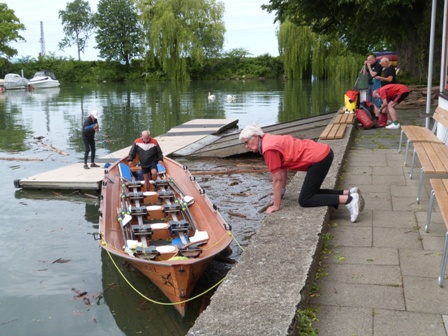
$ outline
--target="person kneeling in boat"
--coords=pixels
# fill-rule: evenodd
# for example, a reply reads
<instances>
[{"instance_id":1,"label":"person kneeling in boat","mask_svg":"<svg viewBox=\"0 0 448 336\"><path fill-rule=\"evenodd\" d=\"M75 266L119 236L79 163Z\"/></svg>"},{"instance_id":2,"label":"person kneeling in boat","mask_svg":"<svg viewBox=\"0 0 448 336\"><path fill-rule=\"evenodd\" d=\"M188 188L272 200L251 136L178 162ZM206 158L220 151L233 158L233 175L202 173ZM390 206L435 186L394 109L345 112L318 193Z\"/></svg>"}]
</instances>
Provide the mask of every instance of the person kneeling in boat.
<instances>
[{"instance_id":1,"label":"person kneeling in boat","mask_svg":"<svg viewBox=\"0 0 448 336\"><path fill-rule=\"evenodd\" d=\"M133 162L134 158L138 155L138 156L142 170L145 183L145 187L148 192L150 189L150 177L153 181L157 180L158 171L157 170L157 163L163 164L163 154L161 149L156 139L152 138L149 131L146 130L142 132L142 137L135 140L133 145L130 150L128 160L130 166L135 165Z\"/></svg>"},{"instance_id":2,"label":"person kneeling in boat","mask_svg":"<svg viewBox=\"0 0 448 336\"><path fill-rule=\"evenodd\" d=\"M242 130L239 136L239 140L254 153L258 152L263 155L266 164L272 175L272 180L274 196L271 205L266 209L267 214L280 210L281 206L282 192L286 188L287 170L303 171L307 172L299 195L298 202L302 207L308 207L331 206L337 209L340 204L346 205L350 213L351 222L355 222L359 213L364 209L364 200L358 187L354 187L348 190L320 189L332 163L334 155L332 149L326 144L316 142L310 139L303 140L287 135L275 135L263 132L259 126L249 125Z\"/></svg>"}]
</instances>

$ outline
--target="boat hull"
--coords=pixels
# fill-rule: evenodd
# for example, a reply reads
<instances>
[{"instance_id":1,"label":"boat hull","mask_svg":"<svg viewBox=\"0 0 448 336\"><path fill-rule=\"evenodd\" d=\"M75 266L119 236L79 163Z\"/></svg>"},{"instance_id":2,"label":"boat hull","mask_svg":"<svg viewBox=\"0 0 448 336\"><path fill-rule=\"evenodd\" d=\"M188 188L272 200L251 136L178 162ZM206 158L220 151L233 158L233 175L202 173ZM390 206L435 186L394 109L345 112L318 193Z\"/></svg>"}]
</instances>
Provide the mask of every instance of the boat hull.
<instances>
[{"instance_id":1,"label":"boat hull","mask_svg":"<svg viewBox=\"0 0 448 336\"><path fill-rule=\"evenodd\" d=\"M189 223L189 228L186 236L193 242L185 241L179 245L174 245L175 241L179 241L180 234L172 231L172 227L153 231L149 236L141 236L132 231L134 227L139 227L138 218L133 218L129 224L123 225L122 216L123 198L127 191L123 192L124 186L118 163L113 164L106 173L103 182L101 198L100 233L101 238L100 243L108 252L120 257L134 266L157 286L171 302L182 316L186 314L187 303L196 284L206 268L213 260L215 256L227 248L231 241L230 228L225 222L188 171L182 166L173 160L165 157L164 161L167 172L164 180L170 180L182 193L175 193L177 201L181 202L180 197L187 195L194 198L194 203L188 206L188 212L192 219ZM148 215L144 214L145 219L144 223L157 221L168 223L173 223L173 215L156 208L168 204L162 204L170 201L161 200L159 196L153 194L161 192L152 190L148 193L143 202L147 207ZM157 250L170 250L151 259L145 254L129 253L129 242L137 243L144 247L157 246ZM200 243L193 243L197 232L207 232L208 238ZM185 249L190 248L199 249L201 253L192 257L185 253ZM183 213L181 218L190 218ZM175 204L176 200L170 203Z\"/></svg>"},{"instance_id":2,"label":"boat hull","mask_svg":"<svg viewBox=\"0 0 448 336\"><path fill-rule=\"evenodd\" d=\"M30 80L28 84L28 86L34 89L54 88L61 86L58 80L40 80L36 81Z\"/></svg>"}]
</instances>

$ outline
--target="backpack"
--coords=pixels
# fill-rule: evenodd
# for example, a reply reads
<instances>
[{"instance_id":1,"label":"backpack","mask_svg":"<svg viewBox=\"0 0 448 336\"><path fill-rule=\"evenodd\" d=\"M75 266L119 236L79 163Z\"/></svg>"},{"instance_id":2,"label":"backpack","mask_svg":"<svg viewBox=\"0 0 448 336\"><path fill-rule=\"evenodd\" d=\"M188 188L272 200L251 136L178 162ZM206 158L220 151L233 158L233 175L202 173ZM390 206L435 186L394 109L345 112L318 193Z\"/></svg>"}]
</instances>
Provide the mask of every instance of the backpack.
<instances>
[{"instance_id":1,"label":"backpack","mask_svg":"<svg viewBox=\"0 0 448 336\"><path fill-rule=\"evenodd\" d=\"M356 112L356 119L360 122L364 129L368 129L372 128L375 124L373 120L371 118L370 114L363 109L361 108L357 108L355 114Z\"/></svg>"}]
</instances>

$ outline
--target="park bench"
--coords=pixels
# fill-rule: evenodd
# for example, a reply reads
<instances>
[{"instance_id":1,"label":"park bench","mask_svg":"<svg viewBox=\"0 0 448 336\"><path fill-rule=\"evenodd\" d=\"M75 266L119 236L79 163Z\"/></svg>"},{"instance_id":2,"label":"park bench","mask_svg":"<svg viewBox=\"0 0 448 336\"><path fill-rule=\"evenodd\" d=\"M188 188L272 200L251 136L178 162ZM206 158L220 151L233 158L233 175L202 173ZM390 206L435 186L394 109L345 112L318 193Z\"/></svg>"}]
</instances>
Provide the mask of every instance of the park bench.
<instances>
[{"instance_id":1,"label":"park bench","mask_svg":"<svg viewBox=\"0 0 448 336\"><path fill-rule=\"evenodd\" d=\"M447 111L440 107L438 107L435 111L433 115L434 124L431 130L427 128L422 126L412 125L405 125L401 126L401 131L398 152L402 151L401 150L404 135L407 137L404 166L407 164L408 154L410 143L415 144L413 143L426 142L441 143L446 142L448 134L447 130L448 128L448 111ZM446 128L443 140L437 137L436 133L439 125L443 125Z\"/></svg>"},{"instance_id":2,"label":"park bench","mask_svg":"<svg viewBox=\"0 0 448 336\"><path fill-rule=\"evenodd\" d=\"M430 179L432 189L428 208L427 219L425 229L426 232L429 232L430 225L432 212L434 201L436 199L446 227L447 231L445 235L445 241L442 256L440 271L438 281L440 287L442 287L444 279L448 257L448 179Z\"/></svg>"}]
</instances>

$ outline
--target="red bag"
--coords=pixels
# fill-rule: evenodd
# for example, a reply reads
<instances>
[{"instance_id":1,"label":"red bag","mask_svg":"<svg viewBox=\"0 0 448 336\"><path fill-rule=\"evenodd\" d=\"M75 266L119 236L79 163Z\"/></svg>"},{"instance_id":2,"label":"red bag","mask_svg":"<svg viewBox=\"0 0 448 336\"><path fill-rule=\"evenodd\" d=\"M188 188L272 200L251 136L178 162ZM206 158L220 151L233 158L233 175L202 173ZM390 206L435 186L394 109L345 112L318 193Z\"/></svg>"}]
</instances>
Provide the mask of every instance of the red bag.
<instances>
[{"instance_id":1,"label":"red bag","mask_svg":"<svg viewBox=\"0 0 448 336\"><path fill-rule=\"evenodd\" d=\"M378 119L377 122L377 127L379 127L381 128L386 126L387 124L387 114L385 113L379 113Z\"/></svg>"},{"instance_id":2,"label":"red bag","mask_svg":"<svg viewBox=\"0 0 448 336\"><path fill-rule=\"evenodd\" d=\"M373 127L374 126L374 122L364 109L361 108L356 110L356 118L362 125L364 129L369 129Z\"/></svg>"}]
</instances>

